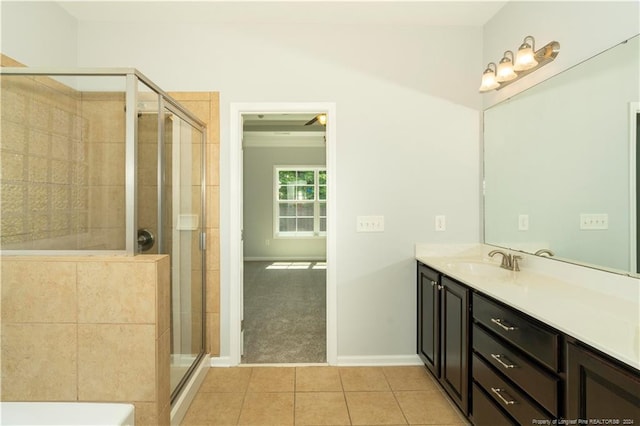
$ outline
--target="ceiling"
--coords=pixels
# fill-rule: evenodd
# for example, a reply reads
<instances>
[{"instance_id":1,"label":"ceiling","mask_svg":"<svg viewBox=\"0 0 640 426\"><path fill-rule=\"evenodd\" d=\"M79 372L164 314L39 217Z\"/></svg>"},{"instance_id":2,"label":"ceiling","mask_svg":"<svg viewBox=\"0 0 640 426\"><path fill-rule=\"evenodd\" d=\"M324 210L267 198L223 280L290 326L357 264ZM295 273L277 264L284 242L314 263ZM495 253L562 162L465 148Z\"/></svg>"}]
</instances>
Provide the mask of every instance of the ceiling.
<instances>
[{"instance_id":1,"label":"ceiling","mask_svg":"<svg viewBox=\"0 0 640 426\"><path fill-rule=\"evenodd\" d=\"M330 0L320 1L291 0L277 1L258 0L254 1L235 0L231 1L205 0L201 1L66 1L58 2L68 13L80 21L140 22L237 23L274 23L380 25L391 24L448 26L446 25L482 26L498 12L508 1L475 0L463 1L452 0L424 1L417 0L409 1L386 0L368 1L361 0L341 1Z\"/></svg>"},{"instance_id":2,"label":"ceiling","mask_svg":"<svg viewBox=\"0 0 640 426\"><path fill-rule=\"evenodd\" d=\"M314 118L318 114L294 113L266 113L264 114L243 114L243 130L246 132L317 132L324 134L325 127L318 122L308 125L304 125Z\"/></svg>"}]
</instances>

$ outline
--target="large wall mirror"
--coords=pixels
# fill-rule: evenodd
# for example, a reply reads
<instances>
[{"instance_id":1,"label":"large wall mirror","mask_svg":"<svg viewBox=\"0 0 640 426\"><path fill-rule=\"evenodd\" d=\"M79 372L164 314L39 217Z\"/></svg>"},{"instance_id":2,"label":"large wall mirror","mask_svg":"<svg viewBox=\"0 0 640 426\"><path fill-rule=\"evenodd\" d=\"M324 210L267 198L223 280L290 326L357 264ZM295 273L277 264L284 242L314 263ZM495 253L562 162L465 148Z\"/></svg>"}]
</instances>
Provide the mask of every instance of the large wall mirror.
<instances>
[{"instance_id":1,"label":"large wall mirror","mask_svg":"<svg viewBox=\"0 0 640 426\"><path fill-rule=\"evenodd\" d=\"M549 249L555 259L577 263L611 271L638 276L639 258L638 189L640 185L635 167L639 162L640 114L640 36L636 36L484 111L485 227L485 243L533 253L541 249Z\"/></svg>"}]
</instances>

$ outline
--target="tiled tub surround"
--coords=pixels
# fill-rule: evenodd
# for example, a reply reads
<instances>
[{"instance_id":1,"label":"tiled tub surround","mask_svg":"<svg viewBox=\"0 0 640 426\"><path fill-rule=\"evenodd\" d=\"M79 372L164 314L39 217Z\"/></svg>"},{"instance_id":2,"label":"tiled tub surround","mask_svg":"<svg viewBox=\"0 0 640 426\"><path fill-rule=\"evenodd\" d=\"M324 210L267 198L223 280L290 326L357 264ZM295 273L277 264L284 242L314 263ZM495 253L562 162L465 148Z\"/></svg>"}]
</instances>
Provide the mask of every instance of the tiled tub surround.
<instances>
[{"instance_id":1,"label":"tiled tub surround","mask_svg":"<svg viewBox=\"0 0 640 426\"><path fill-rule=\"evenodd\" d=\"M615 274L521 253L523 258L520 264L521 271L513 272L500 268L500 256L491 259L487 253L497 247L481 244L459 245L439 245L417 244L415 255L417 260L471 287L543 322L587 344L636 369L640 369L640 279L631 277ZM473 271L473 264L480 264L484 266Z\"/></svg>"},{"instance_id":2,"label":"tiled tub surround","mask_svg":"<svg viewBox=\"0 0 640 426\"><path fill-rule=\"evenodd\" d=\"M168 424L170 411L169 390L170 323L169 257L164 255L143 255L132 257L121 256L51 257L3 257L1 265L2 295L2 372L1 395L3 401L54 401L127 402L135 405L135 420L137 425Z\"/></svg>"}]
</instances>

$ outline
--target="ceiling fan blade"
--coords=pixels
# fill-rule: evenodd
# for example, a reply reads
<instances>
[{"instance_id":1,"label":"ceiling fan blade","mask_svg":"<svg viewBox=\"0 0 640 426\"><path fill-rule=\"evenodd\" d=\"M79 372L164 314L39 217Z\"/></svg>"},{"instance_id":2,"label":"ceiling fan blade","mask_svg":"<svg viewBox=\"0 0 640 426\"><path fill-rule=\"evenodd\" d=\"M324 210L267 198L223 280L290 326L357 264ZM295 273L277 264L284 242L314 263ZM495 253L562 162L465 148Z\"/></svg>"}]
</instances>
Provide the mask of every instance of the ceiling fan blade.
<instances>
[{"instance_id":1,"label":"ceiling fan blade","mask_svg":"<svg viewBox=\"0 0 640 426\"><path fill-rule=\"evenodd\" d=\"M305 126L310 125L314 123L318 120L318 116L316 116L310 120L306 123L305 122Z\"/></svg>"}]
</instances>

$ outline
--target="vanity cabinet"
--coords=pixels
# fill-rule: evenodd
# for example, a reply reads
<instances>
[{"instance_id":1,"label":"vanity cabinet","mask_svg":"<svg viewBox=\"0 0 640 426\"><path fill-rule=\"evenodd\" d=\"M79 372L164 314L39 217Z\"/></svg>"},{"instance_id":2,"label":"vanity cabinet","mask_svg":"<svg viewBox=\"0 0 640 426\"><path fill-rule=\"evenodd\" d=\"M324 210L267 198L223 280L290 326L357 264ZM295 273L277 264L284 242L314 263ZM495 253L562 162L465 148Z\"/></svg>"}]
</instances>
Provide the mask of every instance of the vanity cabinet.
<instances>
[{"instance_id":1,"label":"vanity cabinet","mask_svg":"<svg viewBox=\"0 0 640 426\"><path fill-rule=\"evenodd\" d=\"M464 284L442 272L418 262L418 325L417 347L419 356L451 398L475 426L485 426L547 424L597 424L640 425L640 374L637 369L600 352L538 319L494 298L470 284Z\"/></svg>"},{"instance_id":2,"label":"vanity cabinet","mask_svg":"<svg viewBox=\"0 0 640 426\"><path fill-rule=\"evenodd\" d=\"M640 424L640 376L622 365L576 343L570 342L567 346L567 376L566 383L567 405L567 419L583 419L589 421L601 421L604 423L589 423L593 424L616 424L623 425Z\"/></svg>"},{"instance_id":3,"label":"vanity cabinet","mask_svg":"<svg viewBox=\"0 0 640 426\"><path fill-rule=\"evenodd\" d=\"M475 424L493 425L492 421L486 422L482 419L491 419L500 414L509 421L505 424L531 424L535 420L550 420L559 418L561 414L560 399L562 382L560 376L560 351L562 337L558 332L529 317L478 293L474 293L472 301L473 308L472 343L472 378L477 393L487 400L477 404L475 397L471 412Z\"/></svg>"},{"instance_id":4,"label":"vanity cabinet","mask_svg":"<svg viewBox=\"0 0 640 426\"><path fill-rule=\"evenodd\" d=\"M451 398L459 407L467 415L469 404L469 289L465 286L436 271L418 263L418 354L427 367L439 381Z\"/></svg>"}]
</instances>

